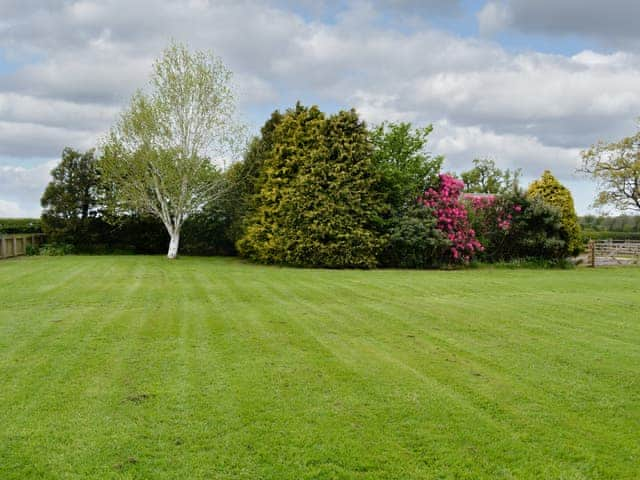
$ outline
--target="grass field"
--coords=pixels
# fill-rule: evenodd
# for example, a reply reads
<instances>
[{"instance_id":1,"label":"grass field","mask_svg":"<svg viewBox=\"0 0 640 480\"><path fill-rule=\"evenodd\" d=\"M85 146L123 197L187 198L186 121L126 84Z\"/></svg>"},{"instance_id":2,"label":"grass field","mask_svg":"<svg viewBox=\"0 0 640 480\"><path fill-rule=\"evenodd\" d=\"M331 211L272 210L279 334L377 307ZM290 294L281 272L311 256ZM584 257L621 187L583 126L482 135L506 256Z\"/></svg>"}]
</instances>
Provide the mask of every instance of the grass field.
<instances>
[{"instance_id":1,"label":"grass field","mask_svg":"<svg viewBox=\"0 0 640 480\"><path fill-rule=\"evenodd\" d=\"M184 258L173 263L158 257L104 257L21 258L0 263L0 479L56 478L387 479L413 478L526 479L634 479L640 477L640 269L409 271L348 271L302 270L254 266L230 259Z\"/></svg>"}]
</instances>

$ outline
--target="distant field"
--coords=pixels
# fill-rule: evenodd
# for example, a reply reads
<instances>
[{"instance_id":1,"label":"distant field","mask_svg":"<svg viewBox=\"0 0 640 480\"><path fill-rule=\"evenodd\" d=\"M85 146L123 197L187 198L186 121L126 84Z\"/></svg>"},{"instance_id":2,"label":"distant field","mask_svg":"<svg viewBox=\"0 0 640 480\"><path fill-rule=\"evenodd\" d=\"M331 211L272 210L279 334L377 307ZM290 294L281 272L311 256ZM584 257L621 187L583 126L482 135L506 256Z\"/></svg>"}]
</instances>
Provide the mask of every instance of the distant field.
<instances>
[{"instance_id":1,"label":"distant field","mask_svg":"<svg viewBox=\"0 0 640 480\"><path fill-rule=\"evenodd\" d=\"M172 263L160 257L36 257L0 261L0 479L144 478L201 479L428 479L636 479L640 474L640 268L555 270L379 271L302 270L255 266L228 258L184 258Z\"/></svg>"}]
</instances>

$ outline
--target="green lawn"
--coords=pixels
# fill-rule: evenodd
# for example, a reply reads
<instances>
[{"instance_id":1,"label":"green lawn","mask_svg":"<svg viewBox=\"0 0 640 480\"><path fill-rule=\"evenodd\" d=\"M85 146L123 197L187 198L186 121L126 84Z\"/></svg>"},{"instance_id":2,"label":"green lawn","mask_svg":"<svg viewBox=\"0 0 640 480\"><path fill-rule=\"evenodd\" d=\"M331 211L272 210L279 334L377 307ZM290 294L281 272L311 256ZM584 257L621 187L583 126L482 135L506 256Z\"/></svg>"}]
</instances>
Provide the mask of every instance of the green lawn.
<instances>
[{"instance_id":1,"label":"green lawn","mask_svg":"<svg viewBox=\"0 0 640 480\"><path fill-rule=\"evenodd\" d=\"M234 259L184 258L173 263L158 257L104 257L26 258L0 261L0 479L133 478L323 479L338 478L636 479L640 474L640 268L568 270L364 271L297 270L249 265Z\"/></svg>"}]
</instances>

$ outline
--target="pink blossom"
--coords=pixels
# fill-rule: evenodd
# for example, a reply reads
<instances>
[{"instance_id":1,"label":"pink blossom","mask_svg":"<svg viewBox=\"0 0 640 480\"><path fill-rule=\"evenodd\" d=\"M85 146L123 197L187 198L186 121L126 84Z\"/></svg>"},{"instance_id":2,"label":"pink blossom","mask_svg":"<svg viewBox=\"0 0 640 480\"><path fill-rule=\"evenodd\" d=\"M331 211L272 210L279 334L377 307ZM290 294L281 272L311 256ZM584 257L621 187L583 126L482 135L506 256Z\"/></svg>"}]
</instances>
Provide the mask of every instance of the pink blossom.
<instances>
[{"instance_id":1,"label":"pink blossom","mask_svg":"<svg viewBox=\"0 0 640 480\"><path fill-rule=\"evenodd\" d=\"M470 198L473 208L479 208L494 203L495 197L475 197L467 195L460 195L465 186L462 181L442 173L439 178L439 185L438 189L430 188L425 191L420 200L423 205L434 209L437 220L437 228L443 232L452 243L451 250L451 257L453 261L469 261L472 255L477 251L482 251L483 247L475 236L475 231L471 229L465 204L460 201L461 197L466 199Z\"/></svg>"}]
</instances>

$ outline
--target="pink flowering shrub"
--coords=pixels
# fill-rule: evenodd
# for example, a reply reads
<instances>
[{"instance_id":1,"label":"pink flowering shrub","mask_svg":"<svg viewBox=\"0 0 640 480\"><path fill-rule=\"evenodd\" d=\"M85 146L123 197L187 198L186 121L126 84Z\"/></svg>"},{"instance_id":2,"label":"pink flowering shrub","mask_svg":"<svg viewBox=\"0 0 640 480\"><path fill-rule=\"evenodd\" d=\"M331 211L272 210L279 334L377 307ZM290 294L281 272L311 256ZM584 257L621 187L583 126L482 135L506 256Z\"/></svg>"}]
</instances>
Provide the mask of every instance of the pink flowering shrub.
<instances>
[{"instance_id":1,"label":"pink flowering shrub","mask_svg":"<svg viewBox=\"0 0 640 480\"><path fill-rule=\"evenodd\" d=\"M469 208L470 220L479 238L482 239L495 233L499 235L508 233L513 227L514 216L522 212L522 206L512 201L505 201L505 198L490 194L464 194L462 198L465 203Z\"/></svg>"},{"instance_id":2,"label":"pink flowering shrub","mask_svg":"<svg viewBox=\"0 0 640 480\"><path fill-rule=\"evenodd\" d=\"M508 249L508 244L513 242L515 224L514 223L522 209L521 205L514 202L513 198L502 196L478 194L464 194L463 200L468 207L470 221L478 237L485 249L484 258L489 260L495 257L502 258Z\"/></svg>"},{"instance_id":3,"label":"pink flowering shrub","mask_svg":"<svg viewBox=\"0 0 640 480\"><path fill-rule=\"evenodd\" d=\"M482 251L483 247L476 237L475 232L470 223L466 206L461 200L461 194L465 184L461 181L447 174L440 174L439 183L436 188L430 188L423 193L418 202L433 211L437 221L436 228L441 231L451 244L447 253L448 261L454 263L466 263L478 252Z\"/></svg>"},{"instance_id":4,"label":"pink flowering shrub","mask_svg":"<svg viewBox=\"0 0 640 480\"><path fill-rule=\"evenodd\" d=\"M556 213L547 206L531 201L521 194L516 192L503 195L465 194L462 198L468 208L469 219L478 239L485 248L481 256L482 260L493 262L520 259L554 259L562 257L565 243L559 235Z\"/></svg>"}]
</instances>

